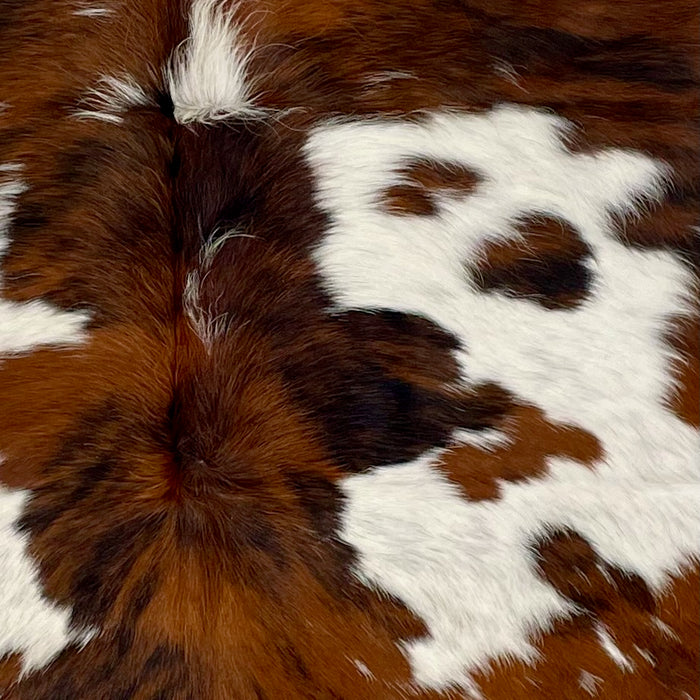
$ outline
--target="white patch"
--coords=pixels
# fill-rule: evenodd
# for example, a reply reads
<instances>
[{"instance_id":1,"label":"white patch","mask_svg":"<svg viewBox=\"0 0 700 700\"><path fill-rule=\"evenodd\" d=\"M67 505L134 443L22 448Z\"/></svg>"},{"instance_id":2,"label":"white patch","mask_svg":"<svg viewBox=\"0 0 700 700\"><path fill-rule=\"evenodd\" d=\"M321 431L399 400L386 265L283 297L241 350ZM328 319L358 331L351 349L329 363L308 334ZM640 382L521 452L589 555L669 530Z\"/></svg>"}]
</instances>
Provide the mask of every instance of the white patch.
<instances>
[{"instance_id":1,"label":"white patch","mask_svg":"<svg viewBox=\"0 0 700 700\"><path fill-rule=\"evenodd\" d=\"M619 668L625 672L630 672L634 670L634 666L627 656L622 653L615 643L612 637L604 625L597 623L595 626L595 632L603 649Z\"/></svg>"},{"instance_id":2,"label":"white patch","mask_svg":"<svg viewBox=\"0 0 700 700\"><path fill-rule=\"evenodd\" d=\"M11 491L0 485L0 658L7 654L22 653L22 674L45 666L70 643L85 644L90 636L90 632L78 632L69 628L70 610L53 604L43 597L37 569L31 558L27 555L28 538L17 530L16 524L30 495L27 491Z\"/></svg>"},{"instance_id":3,"label":"white patch","mask_svg":"<svg viewBox=\"0 0 700 700\"><path fill-rule=\"evenodd\" d=\"M22 672L27 673L45 665L70 643L86 644L91 632L71 630L69 626L70 611L52 604L43 597L35 565L26 553L28 539L15 527L30 493L22 491L9 491L0 484L0 658L7 654L22 653ZM85 340L84 326L90 318L86 313L61 311L40 300L23 303L11 302L0 298L0 355L25 352L43 345L73 345ZM0 182L0 257L6 251L9 242L7 236L17 199L28 188L20 181ZM21 163L0 164L0 173L15 173L23 169Z\"/></svg>"},{"instance_id":4,"label":"white patch","mask_svg":"<svg viewBox=\"0 0 700 700\"><path fill-rule=\"evenodd\" d=\"M93 18L99 18L108 16L114 13L114 10L109 8L93 7L83 7L79 9L74 11L72 15Z\"/></svg>"},{"instance_id":5,"label":"white patch","mask_svg":"<svg viewBox=\"0 0 700 700\"><path fill-rule=\"evenodd\" d=\"M598 685L603 682L601 678L584 670L582 670L579 677L579 686L587 693L592 696L596 696L598 693Z\"/></svg>"},{"instance_id":6,"label":"white patch","mask_svg":"<svg viewBox=\"0 0 700 700\"><path fill-rule=\"evenodd\" d=\"M211 236L201 247L198 264L196 268L188 272L183 293L183 309L191 325L207 350L210 351L215 340L224 333L228 325L228 314L224 313L218 316L213 316L209 308L204 308L201 301L201 286L208 275L217 253L228 240L235 238L256 238L251 234L239 233L234 229L222 235L217 235L216 230Z\"/></svg>"},{"instance_id":7,"label":"white patch","mask_svg":"<svg viewBox=\"0 0 700 700\"><path fill-rule=\"evenodd\" d=\"M358 659L353 659L352 661L353 665L357 668L361 675L370 680L373 680L375 677L366 664Z\"/></svg>"},{"instance_id":8,"label":"white patch","mask_svg":"<svg viewBox=\"0 0 700 700\"><path fill-rule=\"evenodd\" d=\"M656 664L654 657L648 649L643 649L636 645L633 646L637 652L650 666L654 667Z\"/></svg>"},{"instance_id":9,"label":"white patch","mask_svg":"<svg viewBox=\"0 0 700 700\"><path fill-rule=\"evenodd\" d=\"M508 62L499 60L494 63L493 68L494 72L499 75L512 84L520 88L519 78L520 78L519 74L513 65Z\"/></svg>"},{"instance_id":10,"label":"white patch","mask_svg":"<svg viewBox=\"0 0 700 700\"><path fill-rule=\"evenodd\" d=\"M22 181L15 180L2 182L0 179L0 255L3 255L9 243L6 237L11 223L11 218L14 212L18 197L26 191L27 187ZM22 164L16 163L6 163L0 165L0 174L7 173L15 173L22 169Z\"/></svg>"},{"instance_id":11,"label":"white patch","mask_svg":"<svg viewBox=\"0 0 700 700\"><path fill-rule=\"evenodd\" d=\"M492 451L506 447L512 442L511 438L505 431L494 429L477 430L461 429L454 432L453 439L458 446L463 445L468 445L476 447L484 451Z\"/></svg>"},{"instance_id":12,"label":"white patch","mask_svg":"<svg viewBox=\"0 0 700 700\"><path fill-rule=\"evenodd\" d=\"M24 169L24 165L20 163L12 162L6 163L0 163L0 173L15 173L20 171ZM5 187L9 187L10 183L6 183ZM0 190L0 197L3 196ZM17 187L17 182L13 184ZM4 186L0 184L0 187Z\"/></svg>"},{"instance_id":13,"label":"white patch","mask_svg":"<svg viewBox=\"0 0 700 700\"><path fill-rule=\"evenodd\" d=\"M123 114L133 107L141 107L153 105L153 101L146 93L143 88L136 83L132 77L125 75L120 78L112 76L103 76L98 82L98 86L89 91L80 102L87 108L74 111L73 116L79 119L93 119L110 123L119 124L123 122Z\"/></svg>"},{"instance_id":14,"label":"white patch","mask_svg":"<svg viewBox=\"0 0 700 700\"><path fill-rule=\"evenodd\" d=\"M43 345L74 345L85 340L84 328L89 319L87 312L67 312L60 310L41 300L22 303L5 300L0 295L0 355L22 353ZM17 199L27 188L23 182L15 180L7 182L0 181L0 261L9 244L8 235ZM21 164L11 163L0 166L0 176L4 173L13 173L22 169ZM0 268L0 294L2 291L2 276Z\"/></svg>"},{"instance_id":15,"label":"white patch","mask_svg":"<svg viewBox=\"0 0 700 700\"><path fill-rule=\"evenodd\" d=\"M504 106L482 114L435 113L425 124L374 120L330 125L311 133L306 153L317 177L317 202L330 215L331 227L314 254L335 306L330 310L385 308L422 315L455 335L464 349L457 352L465 385L492 381L542 409L550 420L580 427L600 440L605 454L594 469L562 458L550 459L546 477L502 485L499 501L471 503L434 467L442 453L437 449L409 463L385 467L345 479L343 489L348 498L341 536L359 551L358 575L365 583L396 595L427 624L431 636L405 643L416 681L427 687L444 688L454 682L468 684L470 670L485 669L494 658L534 661L537 653L531 642L571 611L566 602L535 573L529 547L535 538L567 526L587 539L605 561L639 575L657 592L699 552L698 432L665 408L672 353L662 339L671 315L690 315L688 295L691 275L672 253L627 248L614 237L607 212L632 213L648 199L662 197L667 170L641 154L615 149L585 154L570 153L562 143L570 125L555 116L524 107ZM531 301L478 292L463 264L477 258L486 241L518 239L515 222L525 215L558 216L571 224L594 252L594 281L589 298L575 310L548 310ZM461 163L483 177L474 194L441 199L437 216L393 217L378 205L379 194L396 181L401 165L415 157Z\"/></svg>"},{"instance_id":16,"label":"white patch","mask_svg":"<svg viewBox=\"0 0 700 700\"><path fill-rule=\"evenodd\" d=\"M255 107L251 84L247 80L246 67L254 48L247 46L240 30L233 18L233 11L224 9L222 0L193 0L189 19L190 35L175 52L166 71L166 79L174 107L174 114L176 121L183 124L193 122L210 123L234 118L241 119L256 119L265 115L265 111Z\"/></svg>"},{"instance_id":17,"label":"white patch","mask_svg":"<svg viewBox=\"0 0 700 700\"><path fill-rule=\"evenodd\" d=\"M676 632L668 625L659 618L655 616L652 619L652 624L658 629L667 637L675 640L680 642L680 638Z\"/></svg>"}]
</instances>

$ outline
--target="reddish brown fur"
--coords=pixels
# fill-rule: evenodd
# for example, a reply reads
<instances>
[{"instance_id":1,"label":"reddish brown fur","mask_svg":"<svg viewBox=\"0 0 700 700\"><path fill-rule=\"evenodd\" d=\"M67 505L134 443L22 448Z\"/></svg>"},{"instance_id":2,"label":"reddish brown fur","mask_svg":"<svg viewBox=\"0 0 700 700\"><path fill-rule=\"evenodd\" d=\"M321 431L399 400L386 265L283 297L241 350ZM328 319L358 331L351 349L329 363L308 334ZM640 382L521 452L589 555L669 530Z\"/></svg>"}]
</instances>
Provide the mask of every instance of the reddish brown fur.
<instances>
[{"instance_id":1,"label":"reddish brown fur","mask_svg":"<svg viewBox=\"0 0 700 700\"><path fill-rule=\"evenodd\" d=\"M563 221L548 217L534 217L517 222L518 238L511 241L486 244L479 254L479 260L473 265L472 273L479 288L485 291L496 291L512 297L530 299L548 309L568 309L577 307L586 297L591 277L588 267L590 251L570 225Z\"/></svg>"},{"instance_id":2,"label":"reddish brown fur","mask_svg":"<svg viewBox=\"0 0 700 700\"><path fill-rule=\"evenodd\" d=\"M541 476L547 473L547 458L562 457L577 461L589 466L602 457L602 450L596 438L580 429L551 422L537 408L530 406L513 406L502 426L503 434L509 439L507 444L487 449L470 445L453 446L441 459L440 467L449 477L463 488L467 496L472 500L493 499L499 496L498 481L518 481Z\"/></svg>"},{"instance_id":3,"label":"reddish brown fur","mask_svg":"<svg viewBox=\"0 0 700 700\"><path fill-rule=\"evenodd\" d=\"M382 205L388 211L394 214L434 215L438 210L435 194L443 194L462 197L472 192L479 180L478 176L459 163L443 163L420 159L416 159L402 167L397 174L397 178L400 182L387 189L382 195Z\"/></svg>"},{"instance_id":4,"label":"reddish brown fur","mask_svg":"<svg viewBox=\"0 0 700 700\"><path fill-rule=\"evenodd\" d=\"M503 101L553 109L580 127L571 148L630 147L672 164L678 181L670 198L634 221L618 222L619 236L630 245L679 250L691 266L697 263L698 157L698 15L695 3L585 0L506 2L319 0L241 2L236 14L258 46L251 62L263 107L294 110L270 124L182 127L173 123L159 72L187 32L184 2L122 2L108 23L74 16L68 0L0 0L0 98L11 106L0 114L0 162L22 161L31 188L20 200L3 266L5 298L21 302L42 297L62 309L84 308L92 313L90 341L78 350L40 349L25 357L3 358L0 372L2 484L35 492L22 521L48 598L73 606L75 623L99 626L104 632L82 650L70 646L49 666L18 681L18 656L0 661L0 690L8 700L342 698L350 700L454 697L416 690L399 643L427 634L422 622L401 604L365 588L352 574L355 552L336 538L343 499L337 484L341 476L414 458L432 447L449 447L442 468L473 499L498 498L497 481L543 477L548 456L564 455L588 465L601 455L595 436L555 423L491 385L456 394L455 338L425 319L395 312L326 314L328 300L308 254L328 223L311 202L311 177L299 151L308 127L333 115L420 116L432 108L482 109ZM655 598L640 580L607 564L577 533L558 533L532 546L540 576L582 609L538 642L543 660L533 667L502 663L477 678L485 696L497 700L584 697L577 681L580 667L604 679L598 698L657 700L697 693L697 574L680 575L666 594ZM438 197L468 197L480 177L453 164L415 161L399 173L403 181L382 194L384 207L401 215L433 215ZM202 288L202 302L215 317L228 313L227 332L207 350L184 317L181 299L187 273L197 266L203 236L217 227L235 226L256 237L227 240ZM585 286L559 294L533 285L517 245L493 245L484 251L480 277L486 289L528 297L550 309L568 309L585 299ZM129 73L159 105L130 111L121 126L72 120L67 113L101 76ZM553 255L578 266L587 251L574 232L555 220L523 221L522 232L540 271L551 271ZM680 322L668 334L678 353L678 386L668 403L686 420L698 426L697 326ZM515 442L492 452L450 445L451 431L457 429L506 428ZM638 670L624 675L596 644L593 621L606 624ZM679 635L670 639L651 623L656 614ZM361 675L352 659L363 662L374 677ZM636 647L648 649L657 665L647 663Z\"/></svg>"}]
</instances>

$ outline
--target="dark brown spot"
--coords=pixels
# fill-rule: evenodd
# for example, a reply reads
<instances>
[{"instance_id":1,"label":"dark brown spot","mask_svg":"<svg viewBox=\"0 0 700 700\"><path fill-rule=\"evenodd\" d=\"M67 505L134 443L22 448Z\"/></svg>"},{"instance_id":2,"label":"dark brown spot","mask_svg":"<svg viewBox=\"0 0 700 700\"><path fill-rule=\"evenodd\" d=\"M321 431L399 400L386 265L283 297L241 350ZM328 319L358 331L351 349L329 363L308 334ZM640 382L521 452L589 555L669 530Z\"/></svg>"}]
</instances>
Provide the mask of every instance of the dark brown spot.
<instances>
[{"instance_id":1,"label":"dark brown spot","mask_svg":"<svg viewBox=\"0 0 700 700\"><path fill-rule=\"evenodd\" d=\"M530 299L548 309L571 309L581 305L590 290L591 273L587 265L591 252L572 227L565 221L548 217L533 217L517 222L516 229L521 238L503 242L491 242L486 244L481 252L481 261L469 270L475 282L482 291L497 292L517 298Z\"/></svg>"},{"instance_id":2,"label":"dark brown spot","mask_svg":"<svg viewBox=\"0 0 700 700\"><path fill-rule=\"evenodd\" d=\"M542 575L560 594L576 603L591 614L601 614L613 607L621 600L638 610L652 613L655 609L655 603L651 591L640 576L614 567L602 560L587 541L578 534L568 531L559 531L539 542L535 548L538 567Z\"/></svg>"}]
</instances>

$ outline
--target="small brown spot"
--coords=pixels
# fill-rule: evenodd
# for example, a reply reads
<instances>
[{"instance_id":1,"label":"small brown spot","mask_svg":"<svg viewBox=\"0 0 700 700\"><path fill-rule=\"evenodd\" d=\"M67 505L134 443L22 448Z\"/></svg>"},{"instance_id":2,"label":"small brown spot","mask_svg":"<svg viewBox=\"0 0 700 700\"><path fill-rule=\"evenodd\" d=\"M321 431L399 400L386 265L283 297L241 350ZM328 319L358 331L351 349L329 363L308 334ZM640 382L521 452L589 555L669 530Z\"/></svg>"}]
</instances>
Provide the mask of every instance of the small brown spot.
<instances>
[{"instance_id":1,"label":"small brown spot","mask_svg":"<svg viewBox=\"0 0 700 700\"><path fill-rule=\"evenodd\" d=\"M500 480L519 481L545 474L547 467L547 458L555 456L568 458L589 465L601 457L601 446L596 438L582 429L549 421L538 408L525 405L518 406L509 414L502 427L507 442L502 445L495 445L490 450L471 445L453 446L442 458L441 469L454 481L462 487L470 499L479 500L498 498Z\"/></svg>"},{"instance_id":2,"label":"small brown spot","mask_svg":"<svg viewBox=\"0 0 700 700\"><path fill-rule=\"evenodd\" d=\"M532 299L547 309L571 309L579 305L585 298L589 290L591 274L585 262L592 252L567 222L551 217L529 217L517 223L516 228L521 237L516 240L488 243L483 247L481 262L469 270L479 288L484 291L499 292L511 297Z\"/></svg>"},{"instance_id":3,"label":"small brown spot","mask_svg":"<svg viewBox=\"0 0 700 700\"><path fill-rule=\"evenodd\" d=\"M479 181L479 176L463 165L456 163L435 161L424 159L414 159L398 171L397 176L398 182L384 191L381 200L383 208L393 214L427 216L437 213L436 195L465 196L472 193Z\"/></svg>"}]
</instances>

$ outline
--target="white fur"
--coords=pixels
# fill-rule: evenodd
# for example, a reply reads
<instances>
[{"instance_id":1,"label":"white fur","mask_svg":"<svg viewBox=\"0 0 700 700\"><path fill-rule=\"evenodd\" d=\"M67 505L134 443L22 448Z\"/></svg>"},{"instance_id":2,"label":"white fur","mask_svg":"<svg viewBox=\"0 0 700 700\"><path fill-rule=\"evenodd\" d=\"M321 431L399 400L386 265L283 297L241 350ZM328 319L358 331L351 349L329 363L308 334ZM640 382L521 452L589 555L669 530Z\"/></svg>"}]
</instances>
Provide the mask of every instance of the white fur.
<instances>
[{"instance_id":1,"label":"white fur","mask_svg":"<svg viewBox=\"0 0 700 700\"><path fill-rule=\"evenodd\" d=\"M635 644L634 647L636 651L650 666L654 667L657 664L653 656L649 650L642 648Z\"/></svg>"},{"instance_id":2,"label":"white fur","mask_svg":"<svg viewBox=\"0 0 700 700\"><path fill-rule=\"evenodd\" d=\"M678 635L673 629L662 620L656 616L653 616L651 619L652 624L660 631L661 631L663 635L676 641L680 641L680 637Z\"/></svg>"},{"instance_id":3,"label":"white fur","mask_svg":"<svg viewBox=\"0 0 700 700\"><path fill-rule=\"evenodd\" d=\"M601 678L584 670L582 670L579 677L579 687L591 696L596 696L598 693L598 685L602 682Z\"/></svg>"},{"instance_id":4,"label":"white fur","mask_svg":"<svg viewBox=\"0 0 700 700\"><path fill-rule=\"evenodd\" d=\"M222 0L193 0L189 16L190 35L175 52L166 71L166 79L174 106L174 117L181 124L193 122L211 123L234 118L241 119L258 118L264 113L254 106L254 99L251 86L247 80L246 67L253 49L247 46L239 28L234 21L232 9L224 9Z\"/></svg>"},{"instance_id":5,"label":"white fur","mask_svg":"<svg viewBox=\"0 0 700 700\"><path fill-rule=\"evenodd\" d=\"M9 173L18 172L24 169L24 165L20 163L12 162L6 163L0 163L0 173ZM9 192L10 185L18 186L18 183L4 183L4 185ZM4 187L1 183L0 187ZM9 196L15 196L14 194ZM8 197L7 193L5 196ZM0 197L2 196L0 193Z\"/></svg>"},{"instance_id":6,"label":"white fur","mask_svg":"<svg viewBox=\"0 0 700 700\"><path fill-rule=\"evenodd\" d=\"M73 113L74 117L80 119L93 119L110 123L119 124L123 122L123 114L133 107L148 106L154 103L141 86L137 84L131 76L125 75L119 78L114 76L103 76L98 82L98 87L91 89L80 102L88 108L78 110Z\"/></svg>"},{"instance_id":7,"label":"white fur","mask_svg":"<svg viewBox=\"0 0 700 700\"><path fill-rule=\"evenodd\" d=\"M26 552L28 544L27 537L18 531L15 524L21 515L29 495L27 491L11 491L0 485L0 658L7 654L22 653L22 672L26 673L44 666L70 643L84 643L92 634L71 629L69 623L70 611L64 607L54 605L43 597L36 566Z\"/></svg>"},{"instance_id":8,"label":"white fur","mask_svg":"<svg viewBox=\"0 0 700 700\"><path fill-rule=\"evenodd\" d=\"M89 318L87 313L75 311L67 312L60 310L41 300L34 300L24 303L13 302L2 298L2 272L0 268L0 356L9 354L22 353L43 345L71 345L82 342L85 338L84 328ZM13 173L22 169L21 164L8 163L0 166L0 261L9 244L8 236L13 212L18 198L27 188L23 182L18 180L2 181L3 173Z\"/></svg>"},{"instance_id":9,"label":"white fur","mask_svg":"<svg viewBox=\"0 0 700 700\"><path fill-rule=\"evenodd\" d=\"M30 492L10 491L0 485L0 658L7 653L22 653L22 672L27 672L45 665L67 645L73 642L85 644L91 633L69 629L69 611L51 603L43 597L35 566L27 553L27 537L17 530L15 524L21 514ZM40 300L23 303L11 302L0 298L0 356L27 351L46 345L73 345L85 340L84 328L89 316L83 312L63 312ZM7 248L12 215L18 199L27 188L23 182L16 180L4 181L0 178L0 258ZM0 177L22 171L22 165L17 163L0 164ZM0 293L3 280L0 275Z\"/></svg>"},{"instance_id":10,"label":"white fur","mask_svg":"<svg viewBox=\"0 0 700 700\"><path fill-rule=\"evenodd\" d=\"M8 245L7 235L11 222L11 218L15 208L17 199L26 191L27 187L21 180L6 180L0 179L0 255L3 255ZM22 170L22 164L16 163L4 163L0 165L0 178L5 173L15 173Z\"/></svg>"},{"instance_id":11,"label":"white fur","mask_svg":"<svg viewBox=\"0 0 700 700\"><path fill-rule=\"evenodd\" d=\"M114 10L109 8L93 7L82 7L79 9L74 11L72 15L93 18L105 17L114 13Z\"/></svg>"},{"instance_id":12,"label":"white fur","mask_svg":"<svg viewBox=\"0 0 700 700\"><path fill-rule=\"evenodd\" d=\"M599 623L595 625L596 635L602 647L606 653L623 672L630 672L634 670L634 666L629 659L617 646L614 640L605 626Z\"/></svg>"},{"instance_id":13,"label":"white fur","mask_svg":"<svg viewBox=\"0 0 700 700\"><path fill-rule=\"evenodd\" d=\"M501 430L491 429L479 430L461 429L454 432L453 437L456 446L465 445L469 445L477 447L484 451L493 451L498 448L503 448L513 442L509 434Z\"/></svg>"},{"instance_id":14,"label":"white fur","mask_svg":"<svg viewBox=\"0 0 700 700\"><path fill-rule=\"evenodd\" d=\"M666 408L672 354L662 338L672 315L690 315L691 275L670 252L634 250L616 241L606 212L633 213L650 198L661 198L668 170L641 154L614 149L574 155L562 145L569 125L555 116L523 107L503 106L483 114L437 113L421 124L381 121L332 124L312 132L305 150L317 177L317 202L330 215L331 227L314 255L337 310L386 308L423 315L454 334L465 348L457 353L465 386L491 380L541 408L550 419L584 428L600 440L605 456L592 468L559 458L549 460L549 475L519 483L503 483L498 501L470 503L435 467L442 454L436 449L409 463L385 467L347 478L342 486L348 498L341 536L359 551L358 576L368 584L395 594L426 622L431 635L405 644L415 677L421 685L438 688L470 683L469 671L485 668L496 658L536 659L533 641L571 608L534 570L529 545L553 529L568 527L583 535L606 561L638 574L657 592L700 552L698 433ZM559 216L577 229L594 254L594 284L589 298L577 310L547 310L532 301L479 292L464 264L478 259L486 241L518 239L515 222L525 215ZM471 196L443 198L436 216L392 216L378 205L379 194L397 180L402 164L415 157L459 162L481 174L482 181Z\"/></svg>"},{"instance_id":15,"label":"white fur","mask_svg":"<svg viewBox=\"0 0 700 700\"><path fill-rule=\"evenodd\" d=\"M357 669L361 675L370 680L376 679L374 675L370 670L365 663L358 659L351 659L352 663Z\"/></svg>"},{"instance_id":16,"label":"white fur","mask_svg":"<svg viewBox=\"0 0 700 700\"><path fill-rule=\"evenodd\" d=\"M183 309L192 327L207 350L211 351L214 340L225 332L228 324L228 313L217 316L212 316L211 309L202 305L201 296L201 287L209 273L217 253L228 240L241 237L256 237L251 234L239 233L234 229L222 235L213 232L210 238L201 245L197 267L188 272L183 293Z\"/></svg>"}]
</instances>

